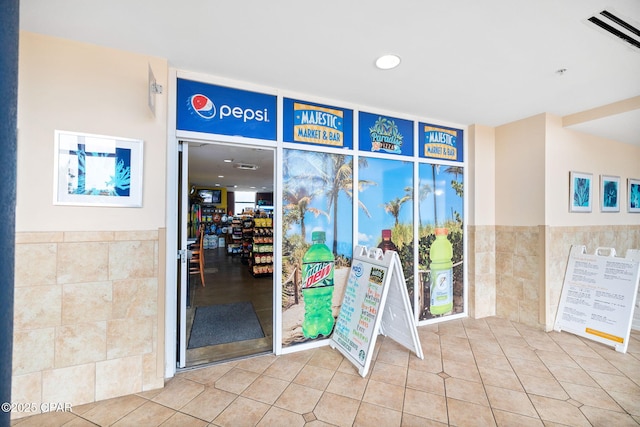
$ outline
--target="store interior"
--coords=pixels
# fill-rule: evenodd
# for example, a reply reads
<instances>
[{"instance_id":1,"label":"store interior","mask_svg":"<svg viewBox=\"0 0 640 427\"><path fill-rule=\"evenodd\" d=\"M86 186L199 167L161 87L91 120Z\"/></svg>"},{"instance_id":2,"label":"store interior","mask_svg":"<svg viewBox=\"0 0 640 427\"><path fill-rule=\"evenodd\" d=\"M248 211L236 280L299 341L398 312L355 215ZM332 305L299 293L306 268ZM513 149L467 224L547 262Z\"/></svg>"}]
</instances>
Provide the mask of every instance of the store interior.
<instances>
[{"instance_id":1,"label":"store interior","mask_svg":"<svg viewBox=\"0 0 640 427\"><path fill-rule=\"evenodd\" d=\"M186 368L273 352L273 309L274 305L273 262L273 210L274 150L235 144L188 143L188 180L189 184L187 230L190 247L186 317L187 344L186 355Z\"/></svg>"}]
</instances>

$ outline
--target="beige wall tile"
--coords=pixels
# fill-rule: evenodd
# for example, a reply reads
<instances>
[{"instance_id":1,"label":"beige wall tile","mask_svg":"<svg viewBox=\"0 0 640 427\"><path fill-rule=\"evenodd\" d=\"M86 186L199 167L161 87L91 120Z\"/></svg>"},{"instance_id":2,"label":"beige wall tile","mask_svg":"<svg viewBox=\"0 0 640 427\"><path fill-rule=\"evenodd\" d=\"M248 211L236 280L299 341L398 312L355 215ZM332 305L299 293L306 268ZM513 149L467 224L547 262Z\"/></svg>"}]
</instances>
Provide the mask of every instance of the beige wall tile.
<instances>
[{"instance_id":1,"label":"beige wall tile","mask_svg":"<svg viewBox=\"0 0 640 427\"><path fill-rule=\"evenodd\" d=\"M32 243L47 243L62 242L64 239L64 232L21 232L15 234L15 241L16 245Z\"/></svg>"},{"instance_id":2,"label":"beige wall tile","mask_svg":"<svg viewBox=\"0 0 640 427\"><path fill-rule=\"evenodd\" d=\"M496 252L501 252L510 253L514 252L516 243L516 235L513 230L513 227L496 226Z\"/></svg>"},{"instance_id":3,"label":"beige wall tile","mask_svg":"<svg viewBox=\"0 0 640 427\"><path fill-rule=\"evenodd\" d=\"M158 356L157 352L153 352L142 355L142 391L152 390L164 387L164 371L158 367ZM164 351L163 347L160 351Z\"/></svg>"},{"instance_id":4,"label":"beige wall tile","mask_svg":"<svg viewBox=\"0 0 640 427\"><path fill-rule=\"evenodd\" d=\"M495 254L491 252L479 252L475 254L475 270L476 274L480 274L495 273Z\"/></svg>"},{"instance_id":5,"label":"beige wall tile","mask_svg":"<svg viewBox=\"0 0 640 427\"><path fill-rule=\"evenodd\" d=\"M75 405L113 396L164 387L164 371L157 348L157 332L164 317L158 315L158 231L122 232L82 232L16 233L16 279L14 332L14 395L46 401L69 402ZM99 366L101 383L96 387L96 362ZM37 258L39 268L35 269L29 262ZM114 283L108 280L110 271L118 280ZM119 315L123 320L107 324Z\"/></svg>"},{"instance_id":6,"label":"beige wall tile","mask_svg":"<svg viewBox=\"0 0 640 427\"><path fill-rule=\"evenodd\" d=\"M496 273L502 275L514 275L514 269L513 265L514 261L513 259L514 257L512 253L496 253Z\"/></svg>"},{"instance_id":7,"label":"beige wall tile","mask_svg":"<svg viewBox=\"0 0 640 427\"><path fill-rule=\"evenodd\" d=\"M63 326L56 329L55 344L55 354L56 368L83 364L105 360L106 356L106 322L89 322Z\"/></svg>"},{"instance_id":8,"label":"beige wall tile","mask_svg":"<svg viewBox=\"0 0 640 427\"><path fill-rule=\"evenodd\" d=\"M139 241L150 240L157 241L159 236L158 230L139 230L137 231L119 231L115 232L115 240L122 241Z\"/></svg>"},{"instance_id":9,"label":"beige wall tile","mask_svg":"<svg viewBox=\"0 0 640 427\"><path fill-rule=\"evenodd\" d=\"M142 356L127 357L104 361L96 363L95 374L96 374L95 395L95 400L102 400L135 393L142 390Z\"/></svg>"},{"instance_id":10,"label":"beige wall tile","mask_svg":"<svg viewBox=\"0 0 640 427\"><path fill-rule=\"evenodd\" d=\"M14 330L42 328L57 326L61 324L61 286L55 285L53 286L38 286L20 287L15 289L14 300Z\"/></svg>"},{"instance_id":11,"label":"beige wall tile","mask_svg":"<svg viewBox=\"0 0 640 427\"><path fill-rule=\"evenodd\" d=\"M538 233L537 228L533 227L522 227L522 230L519 230L516 235L515 254L522 256L529 256L538 254Z\"/></svg>"},{"instance_id":12,"label":"beige wall tile","mask_svg":"<svg viewBox=\"0 0 640 427\"><path fill-rule=\"evenodd\" d=\"M83 242L79 243L62 243L58 245L58 279L58 284L104 281L108 279L108 275L109 247L108 243L100 242Z\"/></svg>"},{"instance_id":13,"label":"beige wall tile","mask_svg":"<svg viewBox=\"0 0 640 427\"><path fill-rule=\"evenodd\" d=\"M96 283L87 283L67 284L62 286L62 324L72 324L112 319L112 286L111 282L98 282Z\"/></svg>"},{"instance_id":14,"label":"beige wall tile","mask_svg":"<svg viewBox=\"0 0 640 427\"><path fill-rule=\"evenodd\" d=\"M526 279L531 279L539 277L538 264L538 258L537 254L534 254L526 256L516 255L513 258L513 272L514 276L519 278Z\"/></svg>"},{"instance_id":15,"label":"beige wall tile","mask_svg":"<svg viewBox=\"0 0 640 427\"><path fill-rule=\"evenodd\" d=\"M13 403L36 404L36 413L40 412L39 403L41 402L42 390L42 374L38 372L22 375L15 375L12 377L11 392L11 400ZM10 415L16 419L28 416L34 414L31 412L21 411L23 412L14 412Z\"/></svg>"},{"instance_id":16,"label":"beige wall tile","mask_svg":"<svg viewBox=\"0 0 640 427\"><path fill-rule=\"evenodd\" d=\"M32 285L56 285L57 247L55 243L35 243L33 244L18 244L15 248L15 286L20 287Z\"/></svg>"},{"instance_id":17,"label":"beige wall tile","mask_svg":"<svg viewBox=\"0 0 640 427\"><path fill-rule=\"evenodd\" d=\"M42 374L42 402L69 403L74 406L95 401L95 363L43 371Z\"/></svg>"},{"instance_id":18,"label":"beige wall tile","mask_svg":"<svg viewBox=\"0 0 640 427\"><path fill-rule=\"evenodd\" d=\"M148 353L153 352L153 329L155 318L148 317L144 318L131 318L114 320L107 322L107 359L112 359Z\"/></svg>"},{"instance_id":19,"label":"beige wall tile","mask_svg":"<svg viewBox=\"0 0 640 427\"><path fill-rule=\"evenodd\" d=\"M496 303L496 314L501 317L505 318L512 321L516 321L519 317L519 303L515 300L502 298L498 297Z\"/></svg>"},{"instance_id":20,"label":"beige wall tile","mask_svg":"<svg viewBox=\"0 0 640 427\"><path fill-rule=\"evenodd\" d=\"M137 279L117 280L113 281L113 310L112 314L114 319L129 317L155 316L157 314L158 298L158 283L156 278L145 278L143 279Z\"/></svg>"},{"instance_id":21,"label":"beige wall tile","mask_svg":"<svg viewBox=\"0 0 640 427\"><path fill-rule=\"evenodd\" d=\"M64 234L64 242L108 242L114 240L114 232L108 231L65 231Z\"/></svg>"},{"instance_id":22,"label":"beige wall tile","mask_svg":"<svg viewBox=\"0 0 640 427\"><path fill-rule=\"evenodd\" d=\"M518 278L511 276L500 276L499 278L497 292L497 298L500 300L508 300L517 301L522 300L524 295L523 284L522 280Z\"/></svg>"},{"instance_id":23,"label":"beige wall tile","mask_svg":"<svg viewBox=\"0 0 640 427\"><path fill-rule=\"evenodd\" d=\"M475 241L472 247L474 247L476 251L481 252L495 252L495 227L491 226L477 226L475 234Z\"/></svg>"},{"instance_id":24,"label":"beige wall tile","mask_svg":"<svg viewBox=\"0 0 640 427\"><path fill-rule=\"evenodd\" d=\"M113 280L137 278L144 278L155 277L155 266L156 244L152 241L123 241L121 242L115 242L109 245L109 279Z\"/></svg>"},{"instance_id":25,"label":"beige wall tile","mask_svg":"<svg viewBox=\"0 0 640 427\"><path fill-rule=\"evenodd\" d=\"M13 355L13 375L19 375L41 371L46 369L50 369L54 367L54 343L55 328L47 328L27 330L14 330Z\"/></svg>"}]
</instances>

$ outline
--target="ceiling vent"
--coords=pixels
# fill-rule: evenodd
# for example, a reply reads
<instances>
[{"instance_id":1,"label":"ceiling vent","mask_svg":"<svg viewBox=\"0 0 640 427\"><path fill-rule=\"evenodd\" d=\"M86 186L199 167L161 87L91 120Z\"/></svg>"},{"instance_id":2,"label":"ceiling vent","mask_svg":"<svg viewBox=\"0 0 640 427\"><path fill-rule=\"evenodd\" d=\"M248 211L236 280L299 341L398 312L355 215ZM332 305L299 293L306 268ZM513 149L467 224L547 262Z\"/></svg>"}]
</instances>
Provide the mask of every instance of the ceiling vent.
<instances>
[{"instance_id":1,"label":"ceiling vent","mask_svg":"<svg viewBox=\"0 0 640 427\"><path fill-rule=\"evenodd\" d=\"M599 13L587 19L588 22L599 30L614 36L618 39L624 41L626 45L634 48L640 50L640 29L636 26L632 25L632 20L628 18L623 18L607 10L604 10Z\"/></svg>"},{"instance_id":2,"label":"ceiling vent","mask_svg":"<svg viewBox=\"0 0 640 427\"><path fill-rule=\"evenodd\" d=\"M252 164L240 163L236 163L234 166L235 168L243 170L257 170L259 167L256 165Z\"/></svg>"}]
</instances>

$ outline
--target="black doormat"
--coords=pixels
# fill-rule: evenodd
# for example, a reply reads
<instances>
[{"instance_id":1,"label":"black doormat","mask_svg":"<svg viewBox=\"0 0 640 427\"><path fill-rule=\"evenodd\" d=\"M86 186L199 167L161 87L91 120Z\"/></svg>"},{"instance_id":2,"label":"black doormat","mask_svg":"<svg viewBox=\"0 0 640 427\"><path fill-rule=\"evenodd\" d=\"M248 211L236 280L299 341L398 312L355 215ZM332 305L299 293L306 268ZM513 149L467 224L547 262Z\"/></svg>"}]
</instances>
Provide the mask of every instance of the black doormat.
<instances>
[{"instance_id":1,"label":"black doormat","mask_svg":"<svg viewBox=\"0 0 640 427\"><path fill-rule=\"evenodd\" d=\"M209 306L197 307L192 326L189 341L187 348L190 349L226 343L260 338L264 337L263 331L251 302L238 302L240 303L222 304Z\"/></svg>"}]
</instances>

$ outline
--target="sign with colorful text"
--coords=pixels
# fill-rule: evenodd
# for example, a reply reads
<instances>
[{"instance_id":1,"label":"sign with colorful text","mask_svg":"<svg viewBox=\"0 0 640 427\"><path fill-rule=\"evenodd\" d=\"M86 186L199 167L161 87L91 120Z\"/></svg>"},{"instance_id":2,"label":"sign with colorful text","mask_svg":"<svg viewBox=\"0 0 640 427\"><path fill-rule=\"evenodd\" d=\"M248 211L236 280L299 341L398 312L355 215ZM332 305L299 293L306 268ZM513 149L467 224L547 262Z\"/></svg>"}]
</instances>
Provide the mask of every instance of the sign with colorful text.
<instances>
[{"instance_id":1,"label":"sign with colorful text","mask_svg":"<svg viewBox=\"0 0 640 427\"><path fill-rule=\"evenodd\" d=\"M177 79L177 129L187 131L270 140L276 140L277 116L277 100L276 96L183 79Z\"/></svg>"},{"instance_id":2,"label":"sign with colorful text","mask_svg":"<svg viewBox=\"0 0 640 427\"><path fill-rule=\"evenodd\" d=\"M346 148L352 148L353 142L353 114L352 110L284 98L283 129L283 138L285 142L295 142Z\"/></svg>"},{"instance_id":3,"label":"sign with colorful text","mask_svg":"<svg viewBox=\"0 0 640 427\"><path fill-rule=\"evenodd\" d=\"M359 149L365 151L397 154L411 156L413 155L413 122L412 121L363 112L359 112Z\"/></svg>"},{"instance_id":4,"label":"sign with colorful text","mask_svg":"<svg viewBox=\"0 0 640 427\"><path fill-rule=\"evenodd\" d=\"M463 162L463 130L430 124L420 123L419 125L420 157L454 161Z\"/></svg>"},{"instance_id":5,"label":"sign with colorful text","mask_svg":"<svg viewBox=\"0 0 640 427\"><path fill-rule=\"evenodd\" d=\"M339 351L358 368L360 375L366 377L369 368L377 337L381 333L409 349L415 352L416 356L423 360L423 354L407 291L400 261L396 251L387 250L384 254L381 249L375 248L368 250L363 246L356 246L351 269L340 310L331 339L330 346Z\"/></svg>"}]
</instances>

